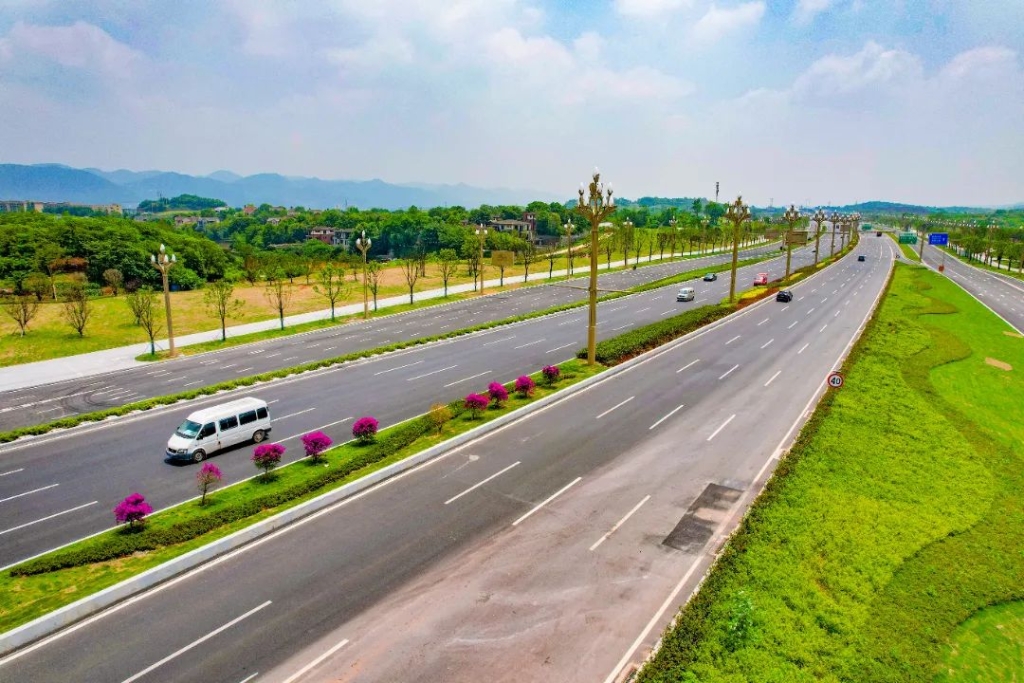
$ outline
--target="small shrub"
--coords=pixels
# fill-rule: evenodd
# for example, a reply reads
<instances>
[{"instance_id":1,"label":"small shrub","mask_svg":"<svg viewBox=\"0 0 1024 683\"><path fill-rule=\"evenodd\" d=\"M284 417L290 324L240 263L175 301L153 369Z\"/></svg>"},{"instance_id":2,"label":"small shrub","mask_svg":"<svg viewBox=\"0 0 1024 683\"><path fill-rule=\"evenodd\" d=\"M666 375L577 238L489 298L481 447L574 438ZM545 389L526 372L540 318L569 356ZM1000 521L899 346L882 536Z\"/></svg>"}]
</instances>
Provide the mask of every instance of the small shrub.
<instances>
[{"instance_id":1,"label":"small shrub","mask_svg":"<svg viewBox=\"0 0 1024 683\"><path fill-rule=\"evenodd\" d=\"M542 374L547 385L554 385L558 380L561 373L558 366L549 365L543 367Z\"/></svg>"},{"instance_id":2,"label":"small shrub","mask_svg":"<svg viewBox=\"0 0 1024 683\"><path fill-rule=\"evenodd\" d=\"M196 483L201 495L200 506L205 505L205 498L210 487L222 480L222 474L218 467L212 463L206 462L196 475Z\"/></svg>"},{"instance_id":3,"label":"small shrub","mask_svg":"<svg viewBox=\"0 0 1024 683\"><path fill-rule=\"evenodd\" d=\"M527 398L533 394L535 387L535 383L533 379L524 375L516 379L514 387L515 392L522 398Z\"/></svg>"},{"instance_id":4,"label":"small shrub","mask_svg":"<svg viewBox=\"0 0 1024 683\"><path fill-rule=\"evenodd\" d=\"M447 405L442 403L437 403L432 405L427 415L427 419L438 434L443 430L444 424L451 420L453 416L451 408Z\"/></svg>"},{"instance_id":5,"label":"small shrub","mask_svg":"<svg viewBox=\"0 0 1024 683\"><path fill-rule=\"evenodd\" d=\"M500 408L503 403L508 400L508 391L501 383L493 382L488 385L488 394L494 408Z\"/></svg>"},{"instance_id":6,"label":"small shrub","mask_svg":"<svg viewBox=\"0 0 1024 683\"><path fill-rule=\"evenodd\" d=\"M301 438L305 451L311 462L315 463L319 462L322 457L323 452L327 450L333 443L329 436L320 431L316 431L303 435Z\"/></svg>"},{"instance_id":7,"label":"small shrub","mask_svg":"<svg viewBox=\"0 0 1024 683\"><path fill-rule=\"evenodd\" d=\"M153 512L152 507L147 503L142 495L136 492L131 494L118 504L114 511L115 517L117 522L122 524L127 523L129 528L133 528L137 522L140 526L144 523L145 516Z\"/></svg>"},{"instance_id":8,"label":"small shrub","mask_svg":"<svg viewBox=\"0 0 1024 683\"><path fill-rule=\"evenodd\" d=\"M471 393L465 397L464 402L465 407L471 412L471 419L478 419L480 412L486 408L489 402L488 397L475 393Z\"/></svg>"},{"instance_id":9,"label":"small shrub","mask_svg":"<svg viewBox=\"0 0 1024 683\"><path fill-rule=\"evenodd\" d=\"M378 431L379 423L376 419L371 416L366 416L358 419L354 424L352 430L352 435L362 443L368 443L373 441Z\"/></svg>"},{"instance_id":10,"label":"small shrub","mask_svg":"<svg viewBox=\"0 0 1024 683\"><path fill-rule=\"evenodd\" d=\"M286 449L279 444L272 443L270 444L261 444L256 447L251 458L252 461L257 468L263 470L263 475L264 479L269 479L271 473L280 463L282 457Z\"/></svg>"}]
</instances>

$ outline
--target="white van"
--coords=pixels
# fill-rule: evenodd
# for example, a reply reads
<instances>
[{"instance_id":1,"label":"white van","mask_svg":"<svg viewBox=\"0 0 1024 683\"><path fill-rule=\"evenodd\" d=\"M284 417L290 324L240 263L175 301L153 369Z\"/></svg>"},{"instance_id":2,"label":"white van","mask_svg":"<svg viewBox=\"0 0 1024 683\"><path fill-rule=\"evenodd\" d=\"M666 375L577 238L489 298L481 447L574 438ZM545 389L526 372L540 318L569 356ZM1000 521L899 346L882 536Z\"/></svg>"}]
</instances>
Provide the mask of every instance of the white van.
<instances>
[{"instance_id":1,"label":"white van","mask_svg":"<svg viewBox=\"0 0 1024 683\"><path fill-rule=\"evenodd\" d=\"M695 289L692 287L685 287L680 289L677 295L677 302L681 302L690 301L694 300L695 296Z\"/></svg>"},{"instance_id":2,"label":"white van","mask_svg":"<svg viewBox=\"0 0 1024 683\"><path fill-rule=\"evenodd\" d=\"M271 430L268 404L264 401L253 397L246 397L227 403L203 409L190 414L169 439L166 449L166 458L173 460L188 460L198 463L214 452L251 440L256 443L263 441Z\"/></svg>"}]
</instances>

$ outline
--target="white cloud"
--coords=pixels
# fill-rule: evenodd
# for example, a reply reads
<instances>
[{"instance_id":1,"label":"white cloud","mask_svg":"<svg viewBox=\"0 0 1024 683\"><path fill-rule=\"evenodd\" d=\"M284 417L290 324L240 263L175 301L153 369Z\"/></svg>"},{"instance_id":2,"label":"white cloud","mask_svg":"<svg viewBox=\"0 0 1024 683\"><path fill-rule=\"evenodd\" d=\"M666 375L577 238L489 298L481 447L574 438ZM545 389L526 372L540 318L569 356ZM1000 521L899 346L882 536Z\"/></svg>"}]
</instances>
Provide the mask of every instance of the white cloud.
<instances>
[{"instance_id":1,"label":"white cloud","mask_svg":"<svg viewBox=\"0 0 1024 683\"><path fill-rule=\"evenodd\" d=\"M759 0L754 2L746 2L734 8L724 9L719 8L714 4L708 9L707 13L698 20L690 30L690 38L696 42L704 45L713 43L732 33L751 26L757 25L765 14L766 4Z\"/></svg>"},{"instance_id":2,"label":"white cloud","mask_svg":"<svg viewBox=\"0 0 1024 683\"><path fill-rule=\"evenodd\" d=\"M692 0L615 0L615 9L622 15L647 19L657 17L674 12L692 5Z\"/></svg>"},{"instance_id":3,"label":"white cloud","mask_svg":"<svg viewBox=\"0 0 1024 683\"><path fill-rule=\"evenodd\" d=\"M817 15L826 10L833 4L833 0L799 0L797 6L794 11L793 18L799 24L805 25L811 23Z\"/></svg>"},{"instance_id":4,"label":"white cloud","mask_svg":"<svg viewBox=\"0 0 1024 683\"><path fill-rule=\"evenodd\" d=\"M1013 50L1000 46L985 46L958 54L942 69L942 75L947 78L968 78L980 71L985 69L1016 65L1017 54Z\"/></svg>"},{"instance_id":5,"label":"white cloud","mask_svg":"<svg viewBox=\"0 0 1024 683\"><path fill-rule=\"evenodd\" d=\"M40 57L62 66L74 68L101 76L122 79L130 77L145 60L143 55L130 47L116 40L98 26L79 21L69 26L37 26L18 21L0 42L0 58L8 61L21 57Z\"/></svg>"},{"instance_id":6,"label":"white cloud","mask_svg":"<svg viewBox=\"0 0 1024 683\"><path fill-rule=\"evenodd\" d=\"M905 51L894 49L887 49L870 40L861 51L851 56L830 55L818 60L794 82L792 90L796 96L809 100L854 94L861 91L883 87L897 87L904 83L919 80L922 75L922 65L918 57Z\"/></svg>"}]
</instances>

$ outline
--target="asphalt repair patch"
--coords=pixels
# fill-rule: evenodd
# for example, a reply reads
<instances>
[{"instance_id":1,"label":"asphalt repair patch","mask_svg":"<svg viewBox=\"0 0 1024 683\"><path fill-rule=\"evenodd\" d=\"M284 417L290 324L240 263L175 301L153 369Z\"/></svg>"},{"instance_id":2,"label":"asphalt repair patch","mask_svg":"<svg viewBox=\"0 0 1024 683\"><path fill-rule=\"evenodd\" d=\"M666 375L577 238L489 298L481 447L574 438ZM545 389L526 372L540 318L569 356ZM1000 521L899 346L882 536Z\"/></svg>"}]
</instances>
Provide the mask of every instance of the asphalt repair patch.
<instances>
[{"instance_id":1,"label":"asphalt repair patch","mask_svg":"<svg viewBox=\"0 0 1024 683\"><path fill-rule=\"evenodd\" d=\"M742 494L741 490L712 483L707 485L700 495L695 499L674 529L663 541L663 545L688 553L697 553L703 548L725 516Z\"/></svg>"}]
</instances>

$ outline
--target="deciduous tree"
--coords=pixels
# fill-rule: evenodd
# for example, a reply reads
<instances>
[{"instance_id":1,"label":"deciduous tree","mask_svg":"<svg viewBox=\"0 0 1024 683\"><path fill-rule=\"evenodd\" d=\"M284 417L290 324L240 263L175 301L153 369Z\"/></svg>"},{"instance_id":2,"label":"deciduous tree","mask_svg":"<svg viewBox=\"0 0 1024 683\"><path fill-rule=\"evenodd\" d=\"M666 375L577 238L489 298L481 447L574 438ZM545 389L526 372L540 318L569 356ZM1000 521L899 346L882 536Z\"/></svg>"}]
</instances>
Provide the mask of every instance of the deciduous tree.
<instances>
[{"instance_id":1,"label":"deciduous tree","mask_svg":"<svg viewBox=\"0 0 1024 683\"><path fill-rule=\"evenodd\" d=\"M344 270L329 262L317 274L317 283L312 287L315 291L329 301L331 312L331 320L335 321L335 313L336 303L344 297L349 290L349 286L344 279Z\"/></svg>"},{"instance_id":2,"label":"deciduous tree","mask_svg":"<svg viewBox=\"0 0 1024 683\"><path fill-rule=\"evenodd\" d=\"M3 307L8 316L12 318L18 326L22 337L25 336L27 326L37 313L40 303L38 299L32 295L17 295L3 299Z\"/></svg>"},{"instance_id":3,"label":"deciduous tree","mask_svg":"<svg viewBox=\"0 0 1024 683\"><path fill-rule=\"evenodd\" d=\"M271 272L268 276L268 280L265 289L265 295L270 303L278 313L281 331L285 329L284 318L286 309L290 303L293 291L290 283L286 282L283 272L279 270Z\"/></svg>"},{"instance_id":4,"label":"deciduous tree","mask_svg":"<svg viewBox=\"0 0 1024 683\"><path fill-rule=\"evenodd\" d=\"M92 313L92 307L84 285L78 282L71 282L66 289L63 298L63 316L65 320L80 336L84 336L84 331Z\"/></svg>"},{"instance_id":5,"label":"deciduous tree","mask_svg":"<svg viewBox=\"0 0 1024 683\"><path fill-rule=\"evenodd\" d=\"M448 287L451 277L455 275L460 261L457 252L453 249L440 249L437 257L437 261L440 274L442 279L445 299L448 295Z\"/></svg>"},{"instance_id":6,"label":"deciduous tree","mask_svg":"<svg viewBox=\"0 0 1024 683\"><path fill-rule=\"evenodd\" d=\"M240 299L232 298L234 286L230 281L222 279L209 284L203 291L203 301L209 311L219 318L222 334L222 341L226 341L226 319L240 311L245 303Z\"/></svg>"}]
</instances>

